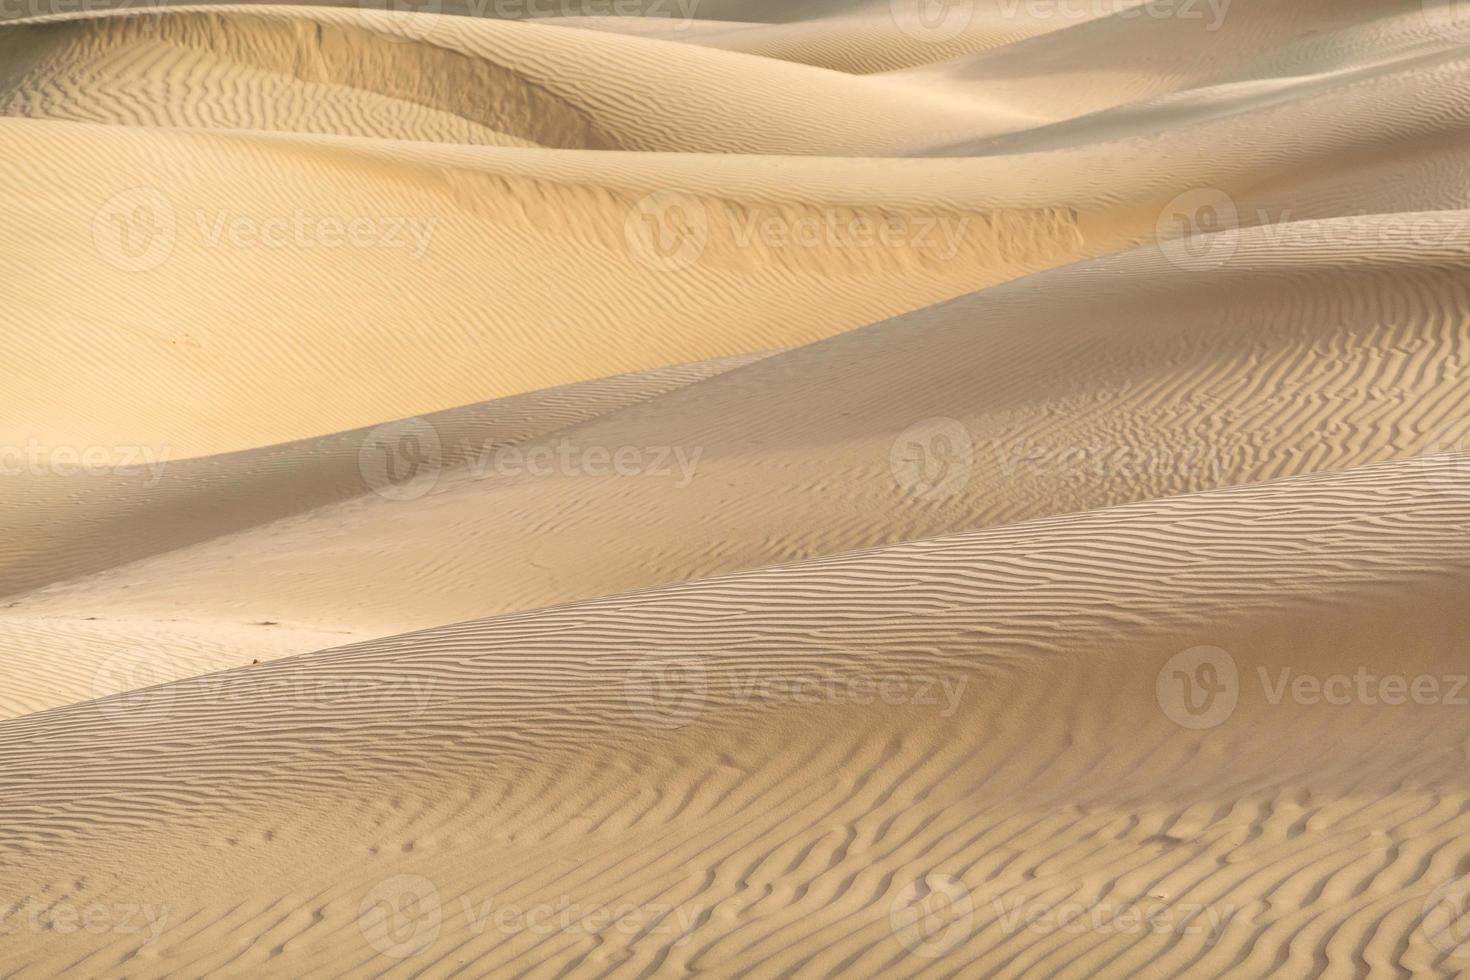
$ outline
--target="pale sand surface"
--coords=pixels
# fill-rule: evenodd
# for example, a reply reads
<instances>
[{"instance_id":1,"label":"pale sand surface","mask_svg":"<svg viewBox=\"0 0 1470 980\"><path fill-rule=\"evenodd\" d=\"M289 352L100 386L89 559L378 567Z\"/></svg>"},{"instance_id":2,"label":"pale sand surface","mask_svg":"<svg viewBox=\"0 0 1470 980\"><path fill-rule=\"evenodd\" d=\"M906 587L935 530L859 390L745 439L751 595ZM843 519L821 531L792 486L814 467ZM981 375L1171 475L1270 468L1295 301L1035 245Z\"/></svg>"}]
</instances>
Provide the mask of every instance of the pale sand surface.
<instances>
[{"instance_id":1,"label":"pale sand surface","mask_svg":"<svg viewBox=\"0 0 1470 980\"><path fill-rule=\"evenodd\" d=\"M648 0L646 16L612 16L599 4L440 3L385 13L369 4L153 6L35 0L0 13L0 327L11 354L0 424L0 974L20 976L1448 976L1470 969L1470 656L1470 4L1354 0L1120 3Z\"/></svg>"}]
</instances>

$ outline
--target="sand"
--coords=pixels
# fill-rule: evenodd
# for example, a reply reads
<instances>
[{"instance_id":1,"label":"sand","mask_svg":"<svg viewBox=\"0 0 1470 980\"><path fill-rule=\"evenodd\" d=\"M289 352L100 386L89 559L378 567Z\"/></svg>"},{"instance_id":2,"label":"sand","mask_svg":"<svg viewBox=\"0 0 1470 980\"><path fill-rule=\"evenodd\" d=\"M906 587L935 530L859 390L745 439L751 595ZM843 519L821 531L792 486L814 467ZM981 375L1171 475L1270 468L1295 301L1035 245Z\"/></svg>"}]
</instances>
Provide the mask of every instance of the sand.
<instances>
[{"instance_id":1,"label":"sand","mask_svg":"<svg viewBox=\"0 0 1470 980\"><path fill-rule=\"evenodd\" d=\"M0 974L19 976L1449 976L1470 969L1470 785L1463 774L1470 737L1470 61L1470 10L1433 0L1053 3L1048 0L558 3L148 5L34 0L0 14L0 321L14 362L0 405Z\"/></svg>"}]
</instances>

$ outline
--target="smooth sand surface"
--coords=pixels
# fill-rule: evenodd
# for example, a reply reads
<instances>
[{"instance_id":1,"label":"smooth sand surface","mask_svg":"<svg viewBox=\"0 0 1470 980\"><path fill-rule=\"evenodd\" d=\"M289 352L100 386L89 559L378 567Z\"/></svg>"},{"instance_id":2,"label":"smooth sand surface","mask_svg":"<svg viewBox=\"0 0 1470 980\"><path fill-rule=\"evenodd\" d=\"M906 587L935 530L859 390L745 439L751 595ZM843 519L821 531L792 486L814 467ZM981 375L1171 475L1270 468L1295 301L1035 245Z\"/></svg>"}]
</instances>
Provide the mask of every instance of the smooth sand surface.
<instances>
[{"instance_id":1,"label":"smooth sand surface","mask_svg":"<svg viewBox=\"0 0 1470 980\"><path fill-rule=\"evenodd\" d=\"M1419 1L736 0L532 3L157 5L39 1L0 12L0 325L12 356L0 417L0 968L4 976L1450 976L1470 969L1470 602L1470 5Z\"/></svg>"}]
</instances>

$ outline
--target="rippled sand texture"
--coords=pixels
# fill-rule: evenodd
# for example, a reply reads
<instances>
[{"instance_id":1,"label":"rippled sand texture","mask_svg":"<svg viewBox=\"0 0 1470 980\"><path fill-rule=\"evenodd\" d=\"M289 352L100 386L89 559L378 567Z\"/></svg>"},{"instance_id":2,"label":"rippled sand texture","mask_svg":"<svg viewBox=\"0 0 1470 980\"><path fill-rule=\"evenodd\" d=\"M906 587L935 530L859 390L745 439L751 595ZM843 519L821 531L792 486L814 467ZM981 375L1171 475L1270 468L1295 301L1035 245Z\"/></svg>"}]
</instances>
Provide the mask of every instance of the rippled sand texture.
<instances>
[{"instance_id":1,"label":"rippled sand texture","mask_svg":"<svg viewBox=\"0 0 1470 980\"><path fill-rule=\"evenodd\" d=\"M0 422L0 975L24 977L283 976L1453 976L1470 968L1470 3L1456 0L690 0L192 5L25 0L0 12L0 321L11 357Z\"/></svg>"}]
</instances>

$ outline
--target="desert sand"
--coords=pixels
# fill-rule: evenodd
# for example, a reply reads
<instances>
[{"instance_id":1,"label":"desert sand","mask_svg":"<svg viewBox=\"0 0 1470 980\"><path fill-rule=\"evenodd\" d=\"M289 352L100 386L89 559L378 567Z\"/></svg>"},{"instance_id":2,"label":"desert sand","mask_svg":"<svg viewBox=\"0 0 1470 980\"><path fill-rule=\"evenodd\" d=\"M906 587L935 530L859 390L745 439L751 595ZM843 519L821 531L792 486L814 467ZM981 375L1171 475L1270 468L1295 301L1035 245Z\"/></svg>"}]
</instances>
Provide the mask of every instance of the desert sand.
<instances>
[{"instance_id":1,"label":"desert sand","mask_svg":"<svg viewBox=\"0 0 1470 980\"><path fill-rule=\"evenodd\" d=\"M11 365L0 411L0 976L306 976L1453 976L1470 969L1470 4L1449 0L526 0L204 5L30 0L0 8L0 309Z\"/></svg>"}]
</instances>

